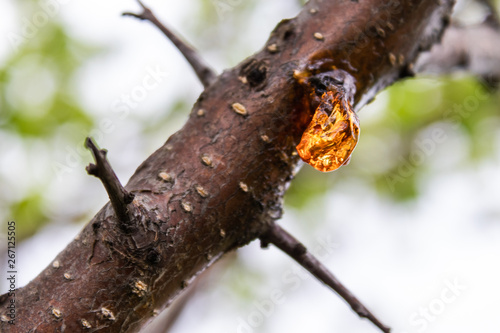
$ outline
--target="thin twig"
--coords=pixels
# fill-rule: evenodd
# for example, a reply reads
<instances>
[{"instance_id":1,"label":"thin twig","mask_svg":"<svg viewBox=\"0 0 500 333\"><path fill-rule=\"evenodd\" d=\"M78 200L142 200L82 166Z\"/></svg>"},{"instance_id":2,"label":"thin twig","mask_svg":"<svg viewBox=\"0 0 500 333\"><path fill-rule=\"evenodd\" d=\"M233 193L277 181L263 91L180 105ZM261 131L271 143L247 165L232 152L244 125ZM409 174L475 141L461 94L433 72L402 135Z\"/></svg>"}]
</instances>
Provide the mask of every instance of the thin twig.
<instances>
[{"instance_id":1,"label":"thin twig","mask_svg":"<svg viewBox=\"0 0 500 333\"><path fill-rule=\"evenodd\" d=\"M134 194L128 192L121 184L118 178L106 158L107 151L103 149L98 149L91 138L87 137L84 145L92 152L96 164L89 164L86 168L89 175L92 175L100 179L106 190L110 199L112 206L119 220L129 225L130 219L128 213L127 205L131 203L134 198Z\"/></svg>"},{"instance_id":2,"label":"thin twig","mask_svg":"<svg viewBox=\"0 0 500 333\"><path fill-rule=\"evenodd\" d=\"M143 20L149 21L162 31L166 37L170 39L171 41L184 56L190 64L205 88L209 86L215 79L217 75L205 62L197 52L197 51L181 39L162 23L158 19L151 10L147 7L139 0L137 0L143 10L143 12L139 14L128 12L124 12L122 16L131 16Z\"/></svg>"},{"instance_id":3,"label":"thin twig","mask_svg":"<svg viewBox=\"0 0 500 333\"><path fill-rule=\"evenodd\" d=\"M278 225L274 223L260 238L264 247L268 244L273 244L291 257L302 266L306 269L318 279L332 289L342 297L361 318L366 318L379 328L383 333L390 333L390 328L384 325L345 287L341 284L333 274L310 253L307 250L305 246Z\"/></svg>"}]
</instances>

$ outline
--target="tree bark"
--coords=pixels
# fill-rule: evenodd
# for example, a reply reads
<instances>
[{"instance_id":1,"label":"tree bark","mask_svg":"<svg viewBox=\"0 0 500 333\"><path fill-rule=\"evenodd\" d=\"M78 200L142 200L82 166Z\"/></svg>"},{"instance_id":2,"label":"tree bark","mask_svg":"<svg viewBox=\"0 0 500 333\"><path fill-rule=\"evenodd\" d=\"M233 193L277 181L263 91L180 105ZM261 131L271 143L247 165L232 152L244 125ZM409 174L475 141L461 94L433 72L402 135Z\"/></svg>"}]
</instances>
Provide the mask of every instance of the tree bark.
<instances>
[{"instance_id":1,"label":"tree bark","mask_svg":"<svg viewBox=\"0 0 500 333\"><path fill-rule=\"evenodd\" d=\"M436 42L447 24L452 5L452 0L396 0L336 1L310 0L296 18L282 21L273 32L263 49L234 68L226 71L207 87L196 102L184 127L169 138L165 144L140 165L124 189L136 196L128 206L129 221L120 221L110 203L105 205L65 250L37 277L26 286L16 291L16 325L9 325L5 309L11 298L7 294L0 297L0 306L4 314L0 326L2 332L78 332L83 331L136 332L173 301L197 274L217 260L222 255L259 237L281 216L283 195L299 164L295 148L318 103L317 87L312 80L301 85L293 74L304 73L311 77L324 73L341 74L340 85L355 82L351 100L356 110L373 98L376 93L396 80L411 74L412 64L418 54Z\"/></svg>"}]
</instances>

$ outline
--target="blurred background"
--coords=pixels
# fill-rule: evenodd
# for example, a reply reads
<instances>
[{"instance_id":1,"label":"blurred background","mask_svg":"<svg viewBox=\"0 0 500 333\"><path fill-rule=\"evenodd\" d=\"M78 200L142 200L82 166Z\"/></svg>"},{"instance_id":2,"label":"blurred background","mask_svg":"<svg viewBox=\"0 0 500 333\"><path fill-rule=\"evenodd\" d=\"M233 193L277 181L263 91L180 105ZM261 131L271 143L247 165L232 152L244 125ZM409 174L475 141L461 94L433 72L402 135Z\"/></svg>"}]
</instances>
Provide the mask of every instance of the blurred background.
<instances>
[{"instance_id":1,"label":"blurred background","mask_svg":"<svg viewBox=\"0 0 500 333\"><path fill-rule=\"evenodd\" d=\"M328 175L304 165L285 197L285 214L281 224L319 256L338 278L384 322L400 333L429 332L451 333L499 331L500 325L499 309L500 199L500 94L479 79L459 72L448 76L422 76L400 82L380 93L374 102L360 110L361 137L350 164ZM124 11L140 11L135 1L1 0L0 41L0 234L1 274L5 274L7 221L17 221L17 242L18 288L26 284L50 262L109 199L99 180L86 174L85 167L91 160L91 154L83 148L84 137L92 135L100 146L109 150L108 158L124 184L139 164L182 126L203 87L180 54L151 24L119 16ZM163 314L143 332L318 332L378 332L372 324L358 318L340 298L320 284L274 247L262 251L257 241L222 260L204 275L180 305L171 308L184 310L169 317ZM192 43L218 72L235 65L261 48L270 32L281 19L296 16L302 4L299 0L212 0L152 1L146 2L162 20ZM487 14L484 7L473 1L462 1L458 3L453 19L465 25L479 24ZM5 275L0 275L0 294L7 290Z\"/></svg>"}]
</instances>

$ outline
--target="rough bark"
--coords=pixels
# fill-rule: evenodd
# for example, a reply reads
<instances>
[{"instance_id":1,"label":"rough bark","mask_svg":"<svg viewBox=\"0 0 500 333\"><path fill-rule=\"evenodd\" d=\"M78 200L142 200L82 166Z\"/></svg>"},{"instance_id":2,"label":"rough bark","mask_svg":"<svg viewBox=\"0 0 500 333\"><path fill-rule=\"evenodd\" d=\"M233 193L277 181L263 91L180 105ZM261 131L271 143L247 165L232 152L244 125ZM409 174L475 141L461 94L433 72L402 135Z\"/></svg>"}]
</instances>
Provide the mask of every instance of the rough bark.
<instances>
[{"instance_id":1,"label":"rough bark","mask_svg":"<svg viewBox=\"0 0 500 333\"><path fill-rule=\"evenodd\" d=\"M405 1L394 0L332 1L311 0L295 19L281 21L263 49L234 68L223 72L199 97L185 126L169 138L166 143L139 166L124 189L136 196L127 209L131 223L125 224L119 221L110 203L105 205L65 250L36 278L25 287L16 291L17 316L15 326L1 320L1 332L78 332L82 331L136 332L170 303L196 275L225 253L244 245L260 236L281 216L283 195L299 164L295 148L317 104L315 93L319 88L312 79L301 85L294 77L294 72L313 76L328 72L344 74L344 82L354 81L353 107L357 110L380 90L410 73L412 64L417 55L437 41L448 20L452 1L419 0ZM2 313L10 299L6 294L0 298Z\"/></svg>"}]
</instances>

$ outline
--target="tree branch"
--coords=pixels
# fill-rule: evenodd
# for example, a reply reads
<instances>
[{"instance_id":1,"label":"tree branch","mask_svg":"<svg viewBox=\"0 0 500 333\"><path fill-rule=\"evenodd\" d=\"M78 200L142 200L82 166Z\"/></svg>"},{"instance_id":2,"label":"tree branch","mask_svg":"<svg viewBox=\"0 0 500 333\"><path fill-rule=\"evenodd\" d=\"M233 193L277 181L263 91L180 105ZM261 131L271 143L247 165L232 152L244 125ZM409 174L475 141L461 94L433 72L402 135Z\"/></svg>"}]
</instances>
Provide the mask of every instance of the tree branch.
<instances>
[{"instance_id":1,"label":"tree branch","mask_svg":"<svg viewBox=\"0 0 500 333\"><path fill-rule=\"evenodd\" d=\"M217 75L205 62L198 53L194 49L181 39L161 22L158 19L151 10L147 7L139 0L137 1L143 9L142 13L138 14L124 11L123 16L129 16L137 18L141 20L145 20L149 21L162 31L167 38L171 40L171 41L184 56L190 64L204 87L207 88L212 83L213 83Z\"/></svg>"},{"instance_id":2,"label":"tree branch","mask_svg":"<svg viewBox=\"0 0 500 333\"><path fill-rule=\"evenodd\" d=\"M281 215L284 192L293 178L299 162L295 149L315 110L321 97L314 93L316 80L296 81L293 73L304 73L312 77L338 70L346 72L354 86L352 106L356 110L373 98L376 93L407 74L407 68L423 50L429 49L439 38L451 11L452 1L418 0L397 1L369 0L356 2L309 0L296 18L281 21L261 50L234 68L224 71L198 98L186 124L140 165L124 188L136 196L127 207L135 228L124 230L116 223L117 215L109 202L102 208L80 233L57 257L57 263L50 265L26 286L16 291L16 326L0 320L0 332L56 331L79 332L83 330L112 333L136 332L173 301L197 275L226 253L247 244L262 235ZM6 314L9 297L0 298L0 317Z\"/></svg>"},{"instance_id":3,"label":"tree branch","mask_svg":"<svg viewBox=\"0 0 500 333\"><path fill-rule=\"evenodd\" d=\"M130 219L128 215L128 210L127 206L132 202L135 197L133 193L129 193L121 184L118 178L106 158L107 151L103 149L102 150L98 149L91 138L87 137L85 141L85 145L93 154L96 164L89 164L86 168L89 175L93 175L101 180L107 192L114 210L120 221L127 225L131 223Z\"/></svg>"},{"instance_id":4,"label":"tree branch","mask_svg":"<svg viewBox=\"0 0 500 333\"><path fill-rule=\"evenodd\" d=\"M379 328L381 331L386 333L390 332L390 328L382 324L353 294L318 260L307 250L305 246L286 231L276 224L273 224L260 238L262 242L262 246L266 247L269 243L274 245L288 255L318 279L329 287L342 297L361 318L366 318Z\"/></svg>"}]
</instances>

